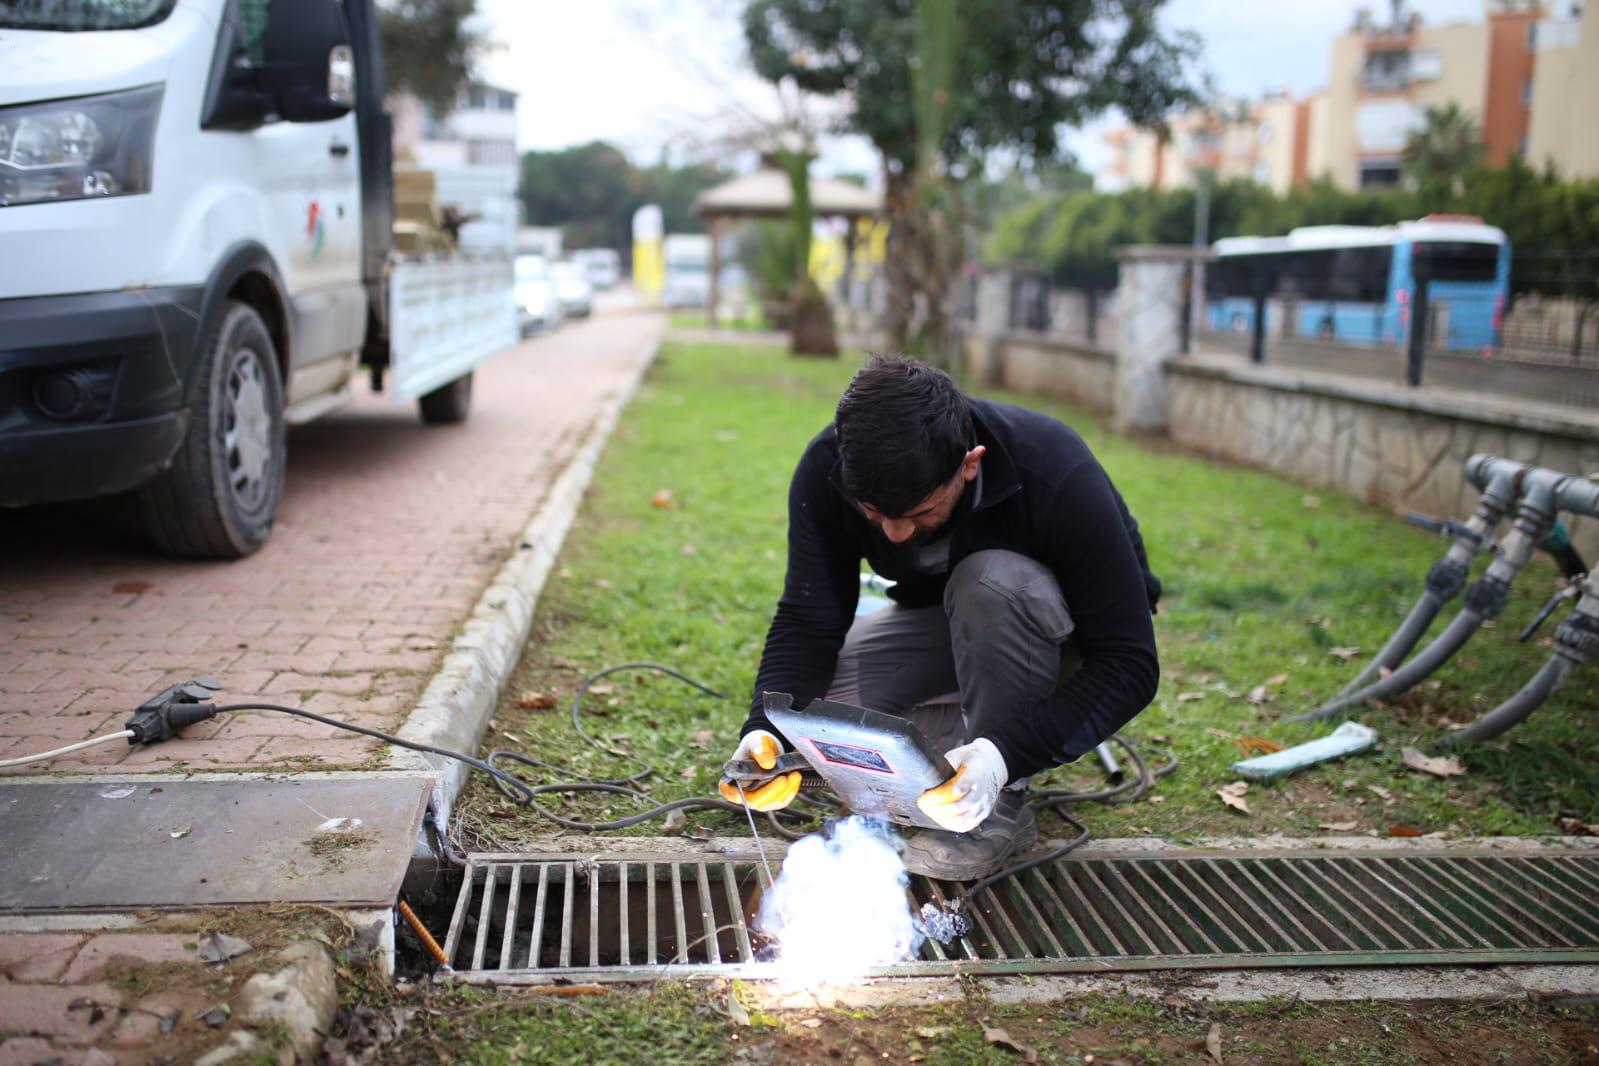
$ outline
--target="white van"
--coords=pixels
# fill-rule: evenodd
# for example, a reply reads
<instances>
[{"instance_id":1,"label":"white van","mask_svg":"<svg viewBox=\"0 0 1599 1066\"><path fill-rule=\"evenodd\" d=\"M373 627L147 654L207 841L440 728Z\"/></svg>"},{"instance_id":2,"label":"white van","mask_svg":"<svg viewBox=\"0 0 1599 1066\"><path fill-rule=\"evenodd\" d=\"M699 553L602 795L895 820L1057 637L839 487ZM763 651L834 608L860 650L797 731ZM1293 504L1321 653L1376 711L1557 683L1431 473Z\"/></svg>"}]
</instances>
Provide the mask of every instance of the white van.
<instances>
[{"instance_id":1,"label":"white van","mask_svg":"<svg viewBox=\"0 0 1599 1066\"><path fill-rule=\"evenodd\" d=\"M282 491L286 427L339 407L362 363L400 399L418 398L425 421L460 421L469 408L472 366L518 337L510 256L402 261L393 255L391 149L374 0L25 0L0 6L0 506L134 491L154 544L171 554L228 559L254 552L270 533Z\"/></svg>"}]
</instances>

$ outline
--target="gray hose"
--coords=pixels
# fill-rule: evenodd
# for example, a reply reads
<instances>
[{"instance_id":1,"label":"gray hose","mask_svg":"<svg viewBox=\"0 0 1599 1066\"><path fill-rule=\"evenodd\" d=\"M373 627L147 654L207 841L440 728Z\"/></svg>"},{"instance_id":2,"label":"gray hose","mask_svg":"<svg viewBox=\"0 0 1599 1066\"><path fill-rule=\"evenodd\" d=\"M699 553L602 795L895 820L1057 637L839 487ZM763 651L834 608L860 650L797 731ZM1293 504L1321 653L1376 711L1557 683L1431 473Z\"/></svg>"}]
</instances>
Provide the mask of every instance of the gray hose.
<instances>
[{"instance_id":1,"label":"gray hose","mask_svg":"<svg viewBox=\"0 0 1599 1066\"><path fill-rule=\"evenodd\" d=\"M1468 608L1461 611L1444 632L1407 663L1379 681L1353 693L1338 696L1315 709L1286 719L1291 722L1321 720L1373 699L1380 700L1401 694L1426 678L1451 657L1480 627L1484 616Z\"/></svg>"},{"instance_id":2,"label":"gray hose","mask_svg":"<svg viewBox=\"0 0 1599 1066\"><path fill-rule=\"evenodd\" d=\"M1556 654L1550 658L1534 677L1516 693L1495 709L1484 714L1470 724L1452 733L1447 742L1456 745L1483 741L1494 737L1526 719L1563 684L1576 663L1566 655Z\"/></svg>"},{"instance_id":3,"label":"gray hose","mask_svg":"<svg viewBox=\"0 0 1599 1066\"><path fill-rule=\"evenodd\" d=\"M1378 677L1383 668L1395 668L1417 643L1434 620L1445 602L1444 598L1429 590L1424 592L1414 605L1407 616L1378 654L1346 685L1341 689L1336 699L1355 693Z\"/></svg>"}]
</instances>

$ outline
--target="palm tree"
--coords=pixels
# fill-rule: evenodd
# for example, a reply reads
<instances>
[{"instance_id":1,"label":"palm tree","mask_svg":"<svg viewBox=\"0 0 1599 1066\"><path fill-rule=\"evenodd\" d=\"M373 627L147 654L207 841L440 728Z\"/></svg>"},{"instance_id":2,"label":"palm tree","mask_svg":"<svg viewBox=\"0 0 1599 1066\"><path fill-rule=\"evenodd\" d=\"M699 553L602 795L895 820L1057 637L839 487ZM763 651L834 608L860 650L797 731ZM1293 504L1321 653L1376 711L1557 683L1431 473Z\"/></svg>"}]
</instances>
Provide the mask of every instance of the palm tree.
<instances>
[{"instance_id":1,"label":"palm tree","mask_svg":"<svg viewBox=\"0 0 1599 1066\"><path fill-rule=\"evenodd\" d=\"M1485 150L1481 129L1475 118L1456 103L1452 102L1440 107L1430 107L1425 111L1423 125L1409 134L1400 156L1401 167L1406 176L1423 188L1445 186L1458 194L1462 186L1464 172L1482 159Z\"/></svg>"}]
</instances>

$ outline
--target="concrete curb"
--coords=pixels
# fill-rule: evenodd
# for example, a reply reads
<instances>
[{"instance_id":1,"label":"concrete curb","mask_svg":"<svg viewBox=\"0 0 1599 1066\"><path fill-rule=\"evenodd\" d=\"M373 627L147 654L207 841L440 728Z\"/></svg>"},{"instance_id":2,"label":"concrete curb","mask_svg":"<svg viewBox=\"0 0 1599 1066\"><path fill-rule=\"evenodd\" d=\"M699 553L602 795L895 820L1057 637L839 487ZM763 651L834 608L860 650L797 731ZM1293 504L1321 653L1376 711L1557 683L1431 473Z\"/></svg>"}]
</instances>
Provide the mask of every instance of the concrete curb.
<instances>
[{"instance_id":1,"label":"concrete curb","mask_svg":"<svg viewBox=\"0 0 1599 1066\"><path fill-rule=\"evenodd\" d=\"M531 628L537 601L579 508L601 454L619 418L658 356L661 338L650 341L636 370L604 403L581 446L556 479L518 538L516 550L498 571L476 603L437 672L396 735L408 741L475 754L503 688L518 660ZM466 783L470 768L458 761L401 749L390 754L391 768L428 771L436 776L435 801L441 824L448 824L451 805Z\"/></svg>"}]
</instances>

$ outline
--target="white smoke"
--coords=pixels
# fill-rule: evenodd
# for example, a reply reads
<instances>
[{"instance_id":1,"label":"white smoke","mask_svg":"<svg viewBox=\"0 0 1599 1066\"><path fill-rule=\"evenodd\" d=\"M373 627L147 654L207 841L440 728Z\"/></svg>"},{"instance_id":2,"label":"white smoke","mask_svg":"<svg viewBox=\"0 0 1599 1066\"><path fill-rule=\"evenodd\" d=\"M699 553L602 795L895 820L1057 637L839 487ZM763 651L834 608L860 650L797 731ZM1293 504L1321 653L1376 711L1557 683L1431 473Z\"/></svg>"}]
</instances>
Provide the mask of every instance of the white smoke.
<instances>
[{"instance_id":1,"label":"white smoke","mask_svg":"<svg viewBox=\"0 0 1599 1066\"><path fill-rule=\"evenodd\" d=\"M897 835L885 821L855 815L830 825L823 833L807 836L790 845L776 882L763 898L755 926L772 940L779 977L807 984L825 983L861 977L870 968L896 963L914 957L924 938L914 918L907 893L908 880Z\"/></svg>"}]
</instances>

